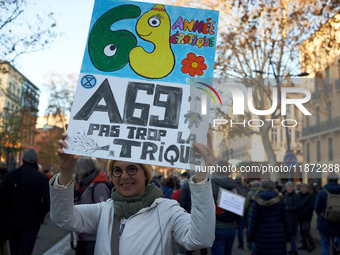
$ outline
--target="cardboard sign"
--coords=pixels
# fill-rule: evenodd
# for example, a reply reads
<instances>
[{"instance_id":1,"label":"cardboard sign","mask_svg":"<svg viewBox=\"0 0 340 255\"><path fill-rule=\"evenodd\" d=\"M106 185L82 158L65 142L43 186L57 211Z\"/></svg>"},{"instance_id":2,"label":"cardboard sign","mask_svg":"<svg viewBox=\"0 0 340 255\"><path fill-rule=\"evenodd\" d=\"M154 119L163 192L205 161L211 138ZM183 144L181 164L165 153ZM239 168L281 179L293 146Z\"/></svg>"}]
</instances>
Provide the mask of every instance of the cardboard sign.
<instances>
[{"instance_id":1,"label":"cardboard sign","mask_svg":"<svg viewBox=\"0 0 340 255\"><path fill-rule=\"evenodd\" d=\"M221 209L227 210L243 217L244 213L245 199L246 198L242 196L228 190L221 188L219 190L218 203L218 207L223 208Z\"/></svg>"},{"instance_id":2,"label":"cardboard sign","mask_svg":"<svg viewBox=\"0 0 340 255\"><path fill-rule=\"evenodd\" d=\"M209 123L209 98L212 80L213 75L215 48L217 32L218 12L214 11L140 2L96 0L94 6L88 38L69 123L66 153L157 165L189 168L203 163L202 157L192 145L193 142L206 143L206 135Z\"/></svg>"}]
</instances>

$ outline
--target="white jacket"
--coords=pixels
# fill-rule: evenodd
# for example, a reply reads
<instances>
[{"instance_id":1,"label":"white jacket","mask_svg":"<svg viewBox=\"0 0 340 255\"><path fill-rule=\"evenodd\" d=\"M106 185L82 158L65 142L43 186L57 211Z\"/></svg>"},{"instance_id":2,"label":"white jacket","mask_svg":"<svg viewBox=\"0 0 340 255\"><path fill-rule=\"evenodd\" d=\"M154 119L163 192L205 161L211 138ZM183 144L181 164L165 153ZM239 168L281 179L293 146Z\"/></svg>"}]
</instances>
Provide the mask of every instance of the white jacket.
<instances>
[{"instance_id":1,"label":"white jacket","mask_svg":"<svg viewBox=\"0 0 340 255\"><path fill-rule=\"evenodd\" d=\"M144 208L139 211L134 215L121 221L125 221L125 226L119 241L119 255L141 254L146 255L153 255L158 254L163 255L172 254L172 238L188 250L195 250L206 247L210 247L213 243L214 239L215 225L215 208L210 181L196 184L190 181L190 185L192 201L192 206L191 215L178 205L178 201L161 198L156 199L150 207ZM50 212L51 219L60 227L73 231L84 233L97 233L95 249L95 254L102 255L106 254L111 255L111 244L112 226L114 218L114 211L113 200L110 199L105 202L95 204L77 205L73 206L73 183L71 183L64 188L59 188L53 184L57 177L53 177L50 182L51 211Z\"/></svg>"}]
</instances>

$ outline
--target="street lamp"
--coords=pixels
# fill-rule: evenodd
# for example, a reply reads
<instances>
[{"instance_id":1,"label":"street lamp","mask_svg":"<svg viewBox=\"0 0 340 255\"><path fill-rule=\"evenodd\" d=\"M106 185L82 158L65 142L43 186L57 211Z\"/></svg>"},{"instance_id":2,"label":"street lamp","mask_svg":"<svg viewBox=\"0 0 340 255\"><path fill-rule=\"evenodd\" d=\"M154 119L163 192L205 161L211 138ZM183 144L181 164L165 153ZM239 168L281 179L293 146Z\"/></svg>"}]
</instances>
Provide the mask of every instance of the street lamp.
<instances>
[{"instance_id":1,"label":"street lamp","mask_svg":"<svg viewBox=\"0 0 340 255\"><path fill-rule=\"evenodd\" d=\"M262 71L256 70L255 70L252 72L263 74L270 74L274 75L274 76L278 90L280 100L281 98L281 88L280 84L279 77L304 77L309 75L309 73L305 72L303 72L299 74L291 74L282 76L278 76L275 71L274 65L273 65L271 56L272 55L268 54L269 59L269 63L272 68L273 72L274 73L267 73ZM290 145L290 140L288 127L287 125L285 126L286 134L287 145L287 149L286 153L287 153L291 152ZM290 172L289 175L290 175L289 178L291 182L292 178L291 173ZM285 122L287 118L285 114L284 117Z\"/></svg>"}]
</instances>

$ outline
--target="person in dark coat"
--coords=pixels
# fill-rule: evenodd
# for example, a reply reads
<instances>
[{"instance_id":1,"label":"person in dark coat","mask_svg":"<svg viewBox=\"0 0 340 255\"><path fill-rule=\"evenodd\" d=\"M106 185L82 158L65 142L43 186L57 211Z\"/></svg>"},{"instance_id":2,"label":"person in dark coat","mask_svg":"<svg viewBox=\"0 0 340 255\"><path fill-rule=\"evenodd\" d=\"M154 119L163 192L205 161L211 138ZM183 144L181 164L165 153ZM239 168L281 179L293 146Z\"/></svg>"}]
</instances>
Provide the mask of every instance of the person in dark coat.
<instances>
[{"instance_id":1,"label":"person in dark coat","mask_svg":"<svg viewBox=\"0 0 340 255\"><path fill-rule=\"evenodd\" d=\"M323 215L325 212L327 204L327 194L325 190L332 194L340 194L340 184L338 184L339 176L335 173L330 173L327 177L327 184L319 192L316 198L315 204L314 208L318 216L317 221L317 229L319 230L321 238L321 255L329 255L329 250L330 239L333 243L333 254L339 254L340 248L340 222L331 223L327 221Z\"/></svg>"},{"instance_id":2,"label":"person in dark coat","mask_svg":"<svg viewBox=\"0 0 340 255\"><path fill-rule=\"evenodd\" d=\"M286 206L288 222L289 227L292 238L291 245L291 249L288 253L293 255L297 255L298 254L296 244L296 239L299 220L299 209L300 211L299 200L298 195L295 193L294 188L294 184L290 181L285 184L285 188L286 192L283 198L284 202Z\"/></svg>"},{"instance_id":3,"label":"person in dark coat","mask_svg":"<svg viewBox=\"0 0 340 255\"><path fill-rule=\"evenodd\" d=\"M310 227L313 214L314 206L314 198L313 194L309 192L309 185L304 183L302 183L300 187L301 191L298 195L300 203L300 208L299 221L300 231L302 238L302 246L297 249L303 250L307 250L309 252L317 248L316 247L310 233Z\"/></svg>"},{"instance_id":4,"label":"person in dark coat","mask_svg":"<svg viewBox=\"0 0 340 255\"><path fill-rule=\"evenodd\" d=\"M254 255L255 253L255 243L249 241L250 229L251 221L252 209L253 201L253 197L257 191L260 187L260 182L256 180L254 181L253 181L251 185L251 189L247 194L245 204L245 209L247 220L247 241L249 245L248 245L252 252L251 255Z\"/></svg>"},{"instance_id":5,"label":"person in dark coat","mask_svg":"<svg viewBox=\"0 0 340 255\"><path fill-rule=\"evenodd\" d=\"M0 254L3 255L7 255L9 254L7 236L7 231L6 226L8 217L8 213L4 211L0 210ZM5 162L0 162L0 184L8 172L8 170L7 166Z\"/></svg>"},{"instance_id":6,"label":"person in dark coat","mask_svg":"<svg viewBox=\"0 0 340 255\"><path fill-rule=\"evenodd\" d=\"M244 244L243 231L246 224L246 216L242 217L239 217L238 222L237 220L238 238L238 248L240 249L244 249ZM238 176L236 176L235 180L241 192L241 195L245 197L246 197L249 190L246 186L242 184L242 178L239 174Z\"/></svg>"},{"instance_id":7,"label":"person in dark coat","mask_svg":"<svg viewBox=\"0 0 340 255\"><path fill-rule=\"evenodd\" d=\"M286 248L286 242L291 242L291 237L287 218L287 214L282 194L278 192L273 181L269 180L262 180L260 189L255 193L252 211L252 217L250 229L250 241L255 242L256 255L284 255L287 253Z\"/></svg>"},{"instance_id":8,"label":"person in dark coat","mask_svg":"<svg viewBox=\"0 0 340 255\"><path fill-rule=\"evenodd\" d=\"M237 227L237 221L239 218L239 216L230 212L226 212L217 206L218 195L220 187L227 190L240 194L241 192L235 181L231 178L229 178L227 174L223 173L216 173L211 179L214 200L216 205L216 222L215 239L212 247L211 248L211 254L214 255L224 254L227 255L231 255L232 249L236 235ZM228 164L227 162L221 161L217 165L224 165Z\"/></svg>"},{"instance_id":9,"label":"person in dark coat","mask_svg":"<svg viewBox=\"0 0 340 255\"><path fill-rule=\"evenodd\" d=\"M8 237L11 255L22 254L31 254L33 250L37 235L45 215L49 210L50 206L49 187L48 178L43 174L37 171L38 169L38 156L36 151L31 148L24 153L22 158L23 164L22 166L8 173L0 184L0 202L3 210L7 211L9 216L7 224L8 232Z\"/></svg>"}]
</instances>

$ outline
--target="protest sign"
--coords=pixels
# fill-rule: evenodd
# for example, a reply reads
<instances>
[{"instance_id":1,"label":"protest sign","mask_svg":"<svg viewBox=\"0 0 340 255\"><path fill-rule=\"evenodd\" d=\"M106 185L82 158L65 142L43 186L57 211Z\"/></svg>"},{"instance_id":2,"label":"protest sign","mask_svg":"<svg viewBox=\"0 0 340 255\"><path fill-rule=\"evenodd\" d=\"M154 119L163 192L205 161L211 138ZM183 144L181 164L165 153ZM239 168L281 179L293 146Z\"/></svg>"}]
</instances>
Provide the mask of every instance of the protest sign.
<instances>
[{"instance_id":1,"label":"protest sign","mask_svg":"<svg viewBox=\"0 0 340 255\"><path fill-rule=\"evenodd\" d=\"M228 190L221 188L220 187L217 206L223 209L234 213L243 217L244 211L245 199L246 198L242 196Z\"/></svg>"},{"instance_id":2,"label":"protest sign","mask_svg":"<svg viewBox=\"0 0 340 255\"><path fill-rule=\"evenodd\" d=\"M158 165L188 168L192 165L199 165L203 162L201 156L192 146L193 142L206 143L206 134L209 122L209 115L206 111L208 101L206 95L215 95L211 86L213 74L215 49L217 33L218 12L214 11L140 2L95 0L88 38L69 123L66 153ZM203 115L201 109L205 109Z\"/></svg>"}]
</instances>

